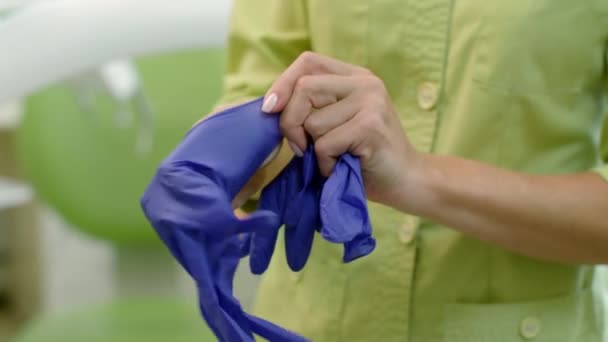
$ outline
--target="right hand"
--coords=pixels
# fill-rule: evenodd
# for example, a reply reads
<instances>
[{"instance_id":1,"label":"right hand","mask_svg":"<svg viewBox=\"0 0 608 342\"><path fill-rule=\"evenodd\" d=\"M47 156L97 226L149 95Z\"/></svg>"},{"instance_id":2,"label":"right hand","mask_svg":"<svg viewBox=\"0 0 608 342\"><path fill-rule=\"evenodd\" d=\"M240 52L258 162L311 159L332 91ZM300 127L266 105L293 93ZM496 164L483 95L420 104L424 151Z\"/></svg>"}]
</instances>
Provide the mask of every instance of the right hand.
<instances>
[{"instance_id":1,"label":"right hand","mask_svg":"<svg viewBox=\"0 0 608 342\"><path fill-rule=\"evenodd\" d=\"M235 197L232 202L233 209L240 208L253 196L275 179L278 175L288 164L294 155L290 148L283 148L286 144L284 140L272 153L265 161L264 163ZM213 111L196 122L193 126L195 126L207 118L211 117L215 114L225 110L239 105L249 101L249 99L216 106Z\"/></svg>"}]
</instances>

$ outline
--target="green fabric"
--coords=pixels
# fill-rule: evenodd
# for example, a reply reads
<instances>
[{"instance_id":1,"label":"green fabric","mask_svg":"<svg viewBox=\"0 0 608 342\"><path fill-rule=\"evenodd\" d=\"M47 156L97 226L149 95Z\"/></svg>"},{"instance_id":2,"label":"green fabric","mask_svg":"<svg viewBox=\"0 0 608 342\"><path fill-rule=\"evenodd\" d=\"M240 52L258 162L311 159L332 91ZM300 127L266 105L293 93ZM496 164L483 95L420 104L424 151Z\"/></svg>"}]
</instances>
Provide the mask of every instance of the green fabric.
<instances>
[{"instance_id":1,"label":"green fabric","mask_svg":"<svg viewBox=\"0 0 608 342\"><path fill-rule=\"evenodd\" d=\"M608 181L608 168L604 167L602 167L592 170L601 176L606 180Z\"/></svg>"},{"instance_id":2,"label":"green fabric","mask_svg":"<svg viewBox=\"0 0 608 342\"><path fill-rule=\"evenodd\" d=\"M123 245L154 246L160 245L159 240L143 215L139 205L139 199L161 160L174 148L192 124L209 111L220 96L223 52L219 50L183 52L142 58L136 62L143 81L144 89L151 102L154 113L154 143L151 153L144 156L136 154L137 118L132 128L120 129L114 122L115 107L108 96L100 95L95 104L98 113L83 113L76 104L75 95L67 85L57 85L43 91L28 99L25 117L19 131L19 147L26 172L36 191L72 225L91 235Z\"/></svg>"},{"instance_id":3,"label":"green fabric","mask_svg":"<svg viewBox=\"0 0 608 342\"><path fill-rule=\"evenodd\" d=\"M608 2L604 0L576 1L429 0L425 1L307 0L235 0L223 102L264 94L272 82L299 53L309 49L369 68L384 80L411 141L421 150L473 159L525 173L554 174L585 172L594 169L607 172L600 154L600 130L606 117L602 106L606 99L605 50L608 39ZM594 266L560 264L528 258L490 245L433 222L401 214L380 205L370 204L378 247L371 256L345 266L340 263L341 248L317 239L308 266L298 275L287 271L283 247L277 247L273 261L260 286L256 312L317 341L521 341L528 337L538 341L599 341L603 328L601 300L591 286L598 272ZM434 89L440 97L433 103Z\"/></svg>"},{"instance_id":4,"label":"green fabric","mask_svg":"<svg viewBox=\"0 0 608 342\"><path fill-rule=\"evenodd\" d=\"M27 325L23 332L15 338L13 342L165 342L209 342L217 340L211 331L200 317L196 304L192 301L177 301L173 299L135 299L108 304L94 306L78 310L71 310L61 315L56 315L48 317L40 317Z\"/></svg>"}]
</instances>

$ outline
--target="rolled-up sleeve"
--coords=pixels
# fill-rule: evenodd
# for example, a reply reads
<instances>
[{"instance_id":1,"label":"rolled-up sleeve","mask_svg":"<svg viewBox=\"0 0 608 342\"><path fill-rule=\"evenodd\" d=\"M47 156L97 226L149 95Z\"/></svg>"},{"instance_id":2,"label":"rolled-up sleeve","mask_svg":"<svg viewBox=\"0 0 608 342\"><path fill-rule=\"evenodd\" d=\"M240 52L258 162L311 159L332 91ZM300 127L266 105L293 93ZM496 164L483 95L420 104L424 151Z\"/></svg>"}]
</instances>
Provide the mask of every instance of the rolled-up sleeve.
<instances>
[{"instance_id":1,"label":"rolled-up sleeve","mask_svg":"<svg viewBox=\"0 0 608 342\"><path fill-rule=\"evenodd\" d=\"M303 0L234 0L230 23L223 90L223 95L218 104L223 105L237 103L263 95L271 85L274 80L286 69L299 54L310 49L310 42L308 30L306 7Z\"/></svg>"}]
</instances>

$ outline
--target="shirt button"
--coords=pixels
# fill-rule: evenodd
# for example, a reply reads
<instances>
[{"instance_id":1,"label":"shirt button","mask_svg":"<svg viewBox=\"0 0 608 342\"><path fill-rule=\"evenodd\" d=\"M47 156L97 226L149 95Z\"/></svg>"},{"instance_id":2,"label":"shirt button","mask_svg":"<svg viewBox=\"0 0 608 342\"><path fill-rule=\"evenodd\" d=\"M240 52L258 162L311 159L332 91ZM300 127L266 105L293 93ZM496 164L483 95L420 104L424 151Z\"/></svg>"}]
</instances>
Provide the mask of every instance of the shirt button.
<instances>
[{"instance_id":1,"label":"shirt button","mask_svg":"<svg viewBox=\"0 0 608 342\"><path fill-rule=\"evenodd\" d=\"M533 339L539 335L541 328L541 324L540 320L536 317L527 317L522 320L520 327L520 333L522 337L529 340Z\"/></svg>"},{"instance_id":2,"label":"shirt button","mask_svg":"<svg viewBox=\"0 0 608 342\"><path fill-rule=\"evenodd\" d=\"M436 105L438 98L438 87L434 84L429 82L425 82L420 85L417 90L417 98L419 107L424 110L428 110L432 109Z\"/></svg>"},{"instance_id":3,"label":"shirt button","mask_svg":"<svg viewBox=\"0 0 608 342\"><path fill-rule=\"evenodd\" d=\"M415 239L416 233L416 229L413 223L411 222L406 222L399 228L398 233L399 239L401 243L405 244L409 244Z\"/></svg>"}]
</instances>

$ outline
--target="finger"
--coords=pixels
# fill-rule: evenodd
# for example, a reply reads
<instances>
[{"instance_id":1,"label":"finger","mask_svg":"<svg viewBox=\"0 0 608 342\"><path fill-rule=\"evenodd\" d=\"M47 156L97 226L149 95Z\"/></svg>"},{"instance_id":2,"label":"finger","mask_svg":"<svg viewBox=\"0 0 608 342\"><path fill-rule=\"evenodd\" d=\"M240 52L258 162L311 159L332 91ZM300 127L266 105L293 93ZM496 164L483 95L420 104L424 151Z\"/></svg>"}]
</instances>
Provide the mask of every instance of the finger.
<instances>
[{"instance_id":1,"label":"finger","mask_svg":"<svg viewBox=\"0 0 608 342\"><path fill-rule=\"evenodd\" d=\"M291 98L291 99L281 114L280 119L280 128L294 154L301 158L308 143L306 133L303 126L304 121L313 109L312 103L309 101L308 90L296 86L296 91Z\"/></svg>"},{"instance_id":2,"label":"finger","mask_svg":"<svg viewBox=\"0 0 608 342\"><path fill-rule=\"evenodd\" d=\"M352 119L342 125L336 127L318 139L315 143L315 154L316 154L320 171L323 176L329 177L339 157L343 154L355 148L358 140L364 138L362 135L363 133L358 125L356 114Z\"/></svg>"},{"instance_id":3,"label":"finger","mask_svg":"<svg viewBox=\"0 0 608 342\"><path fill-rule=\"evenodd\" d=\"M240 234L238 238L240 247L240 252L239 256L242 258L247 257L245 256L249 255L251 242L251 234Z\"/></svg>"},{"instance_id":4,"label":"finger","mask_svg":"<svg viewBox=\"0 0 608 342\"><path fill-rule=\"evenodd\" d=\"M264 231L260 230L252 234L250 249L250 260L249 258L250 269L253 274L261 274L265 272L269 265L274 251L279 229L282 222L280 220L276 229L269 229ZM281 195L284 194L283 185L285 179L283 173L265 188L262 193L258 203L258 211L270 211L276 214L278 218L282 220L283 210L284 201Z\"/></svg>"},{"instance_id":5,"label":"finger","mask_svg":"<svg viewBox=\"0 0 608 342\"><path fill-rule=\"evenodd\" d=\"M344 124L354 117L359 110L357 102L351 97L348 97L337 102L321 108L311 113L306 119L304 123L304 128L308 135L310 135L315 142L317 140L322 136L339 126Z\"/></svg>"},{"instance_id":6,"label":"finger","mask_svg":"<svg viewBox=\"0 0 608 342\"><path fill-rule=\"evenodd\" d=\"M280 123L281 129L296 154L301 156L307 145L306 132L304 128L304 123L308 116L317 108L321 108L335 103L346 97L355 90L355 82L350 77L331 75L307 75L301 77L296 83L291 97L289 102L281 114Z\"/></svg>"},{"instance_id":7,"label":"finger","mask_svg":"<svg viewBox=\"0 0 608 342\"><path fill-rule=\"evenodd\" d=\"M262 274L267 268L270 262L273 252L279 229L281 225L280 218L274 212L266 210L258 210L246 217L239 220L237 224L237 233L251 233L249 245L250 267L253 274Z\"/></svg>"},{"instance_id":8,"label":"finger","mask_svg":"<svg viewBox=\"0 0 608 342\"><path fill-rule=\"evenodd\" d=\"M306 75L325 74L330 74L346 76L350 75L368 73L364 68L339 61L335 59L310 52L304 52L289 66L273 84L267 93L264 102L262 110L269 113L274 113L282 111L290 100L295 86L299 78Z\"/></svg>"},{"instance_id":9,"label":"finger","mask_svg":"<svg viewBox=\"0 0 608 342\"><path fill-rule=\"evenodd\" d=\"M253 274L261 274L265 272L269 265L274 251L279 229L278 227L276 230L261 231L254 233L251 238L250 247L250 260L249 258L250 265L250 269Z\"/></svg>"},{"instance_id":10,"label":"finger","mask_svg":"<svg viewBox=\"0 0 608 342\"><path fill-rule=\"evenodd\" d=\"M298 219L294 226L286 226L285 231L285 247L287 262L291 270L297 272L301 270L305 265L311 252L319 212L319 199L315 191L308 190L299 200L295 201L297 208L291 208L298 210ZM294 212L294 210L289 211Z\"/></svg>"}]
</instances>

